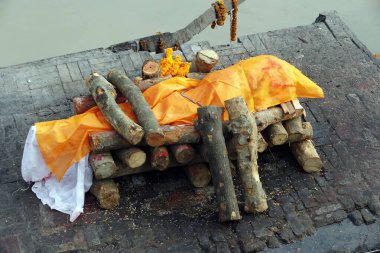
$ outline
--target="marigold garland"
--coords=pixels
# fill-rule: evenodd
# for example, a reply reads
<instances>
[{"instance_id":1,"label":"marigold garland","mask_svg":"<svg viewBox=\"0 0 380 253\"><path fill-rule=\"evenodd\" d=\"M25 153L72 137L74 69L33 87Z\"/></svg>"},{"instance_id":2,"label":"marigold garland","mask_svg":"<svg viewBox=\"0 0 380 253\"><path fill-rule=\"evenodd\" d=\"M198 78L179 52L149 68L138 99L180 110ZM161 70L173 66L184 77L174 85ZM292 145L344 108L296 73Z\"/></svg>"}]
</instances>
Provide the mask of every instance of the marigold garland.
<instances>
[{"instance_id":1,"label":"marigold garland","mask_svg":"<svg viewBox=\"0 0 380 253\"><path fill-rule=\"evenodd\" d=\"M173 60L173 48L167 48L166 51L166 57L161 59L160 63L161 69L161 75L164 76L168 76L170 75L174 77L185 77L186 74L189 73L190 68L191 64L190 62L183 62L181 57L180 55L176 55Z\"/></svg>"},{"instance_id":2,"label":"marigold garland","mask_svg":"<svg viewBox=\"0 0 380 253\"><path fill-rule=\"evenodd\" d=\"M215 21L211 24L211 28L214 29L217 23L219 26L223 26L227 16L225 5L223 0L219 0L212 4L213 8L214 6L216 18L216 23Z\"/></svg>"},{"instance_id":3,"label":"marigold garland","mask_svg":"<svg viewBox=\"0 0 380 253\"><path fill-rule=\"evenodd\" d=\"M238 5L237 0L232 0L232 5L233 9L232 14L231 29L230 33L231 37L231 41L236 41L237 39L237 19Z\"/></svg>"}]
</instances>

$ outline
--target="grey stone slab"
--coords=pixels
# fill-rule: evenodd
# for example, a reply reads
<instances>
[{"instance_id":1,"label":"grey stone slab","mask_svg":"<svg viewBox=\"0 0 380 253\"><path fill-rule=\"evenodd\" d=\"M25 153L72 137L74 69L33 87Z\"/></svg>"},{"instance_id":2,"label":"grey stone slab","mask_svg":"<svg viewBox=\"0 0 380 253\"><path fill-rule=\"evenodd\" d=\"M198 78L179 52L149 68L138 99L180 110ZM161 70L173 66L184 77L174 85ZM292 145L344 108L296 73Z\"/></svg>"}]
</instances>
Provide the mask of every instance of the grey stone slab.
<instances>
[{"instance_id":1,"label":"grey stone slab","mask_svg":"<svg viewBox=\"0 0 380 253\"><path fill-rule=\"evenodd\" d=\"M71 62L66 64L69 70L71 78L74 81L78 81L83 79L83 77L80 70L77 62Z\"/></svg>"},{"instance_id":2,"label":"grey stone slab","mask_svg":"<svg viewBox=\"0 0 380 253\"><path fill-rule=\"evenodd\" d=\"M20 87L20 86L29 87L31 90L45 87L54 85L58 85L61 84L61 80L57 69L54 70L56 71L43 73L37 75L31 76L26 76L17 80L17 86Z\"/></svg>"},{"instance_id":3,"label":"grey stone slab","mask_svg":"<svg viewBox=\"0 0 380 253\"><path fill-rule=\"evenodd\" d=\"M80 80L78 81L71 82L65 83L63 85L63 89L67 99L71 99L74 97L81 96L89 94L89 90L88 89L85 85L85 81L84 80Z\"/></svg>"},{"instance_id":4,"label":"grey stone slab","mask_svg":"<svg viewBox=\"0 0 380 253\"><path fill-rule=\"evenodd\" d=\"M34 108L37 112L38 111L43 108L49 107L54 105L58 105L65 102L66 98L64 91L62 86L48 86L46 87L31 90L31 94L33 101Z\"/></svg>"},{"instance_id":5,"label":"grey stone slab","mask_svg":"<svg viewBox=\"0 0 380 253\"><path fill-rule=\"evenodd\" d=\"M122 65L127 73L135 70L135 68L132 61L130 54L129 52L128 54L120 55L120 58Z\"/></svg>"},{"instance_id":6,"label":"grey stone slab","mask_svg":"<svg viewBox=\"0 0 380 253\"><path fill-rule=\"evenodd\" d=\"M72 80L67 64L59 64L61 65L57 65L58 72L61 79L62 83L71 82L72 82Z\"/></svg>"},{"instance_id":7,"label":"grey stone slab","mask_svg":"<svg viewBox=\"0 0 380 253\"><path fill-rule=\"evenodd\" d=\"M140 54L138 53L132 52L129 54L133 64L135 70L140 69L142 68L143 62L143 61Z\"/></svg>"},{"instance_id":8,"label":"grey stone slab","mask_svg":"<svg viewBox=\"0 0 380 253\"><path fill-rule=\"evenodd\" d=\"M81 60L83 61L78 61L78 65L81 73L84 78L85 78L90 75L93 71L91 68L90 64L88 60Z\"/></svg>"}]
</instances>

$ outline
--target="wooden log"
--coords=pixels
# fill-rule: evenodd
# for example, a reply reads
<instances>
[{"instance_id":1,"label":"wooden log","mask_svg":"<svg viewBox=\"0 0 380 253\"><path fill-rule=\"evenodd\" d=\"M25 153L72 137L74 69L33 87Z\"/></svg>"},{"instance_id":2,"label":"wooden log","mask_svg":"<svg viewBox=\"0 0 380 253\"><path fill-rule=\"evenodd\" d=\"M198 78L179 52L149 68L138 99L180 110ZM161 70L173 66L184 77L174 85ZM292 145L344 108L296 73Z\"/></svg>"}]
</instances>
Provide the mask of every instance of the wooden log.
<instances>
[{"instance_id":1,"label":"wooden log","mask_svg":"<svg viewBox=\"0 0 380 253\"><path fill-rule=\"evenodd\" d=\"M303 170L309 173L312 173L321 171L323 165L322 161L317 152L311 140L306 140L302 141L293 143L290 144L290 148L294 156L300 165L302 166Z\"/></svg>"},{"instance_id":2,"label":"wooden log","mask_svg":"<svg viewBox=\"0 0 380 253\"><path fill-rule=\"evenodd\" d=\"M209 49L203 49L205 50L198 51L195 57L195 64L197 71L201 72L202 73L207 73L211 72L212 68L217 65L219 61L219 57L217 53L213 50Z\"/></svg>"},{"instance_id":3,"label":"wooden log","mask_svg":"<svg viewBox=\"0 0 380 253\"><path fill-rule=\"evenodd\" d=\"M151 148L150 155L150 161L151 167L155 170L157 170L162 171L167 169L169 165L170 161L170 158L168 150L165 146L160 146L162 147L157 147Z\"/></svg>"},{"instance_id":4,"label":"wooden log","mask_svg":"<svg viewBox=\"0 0 380 253\"><path fill-rule=\"evenodd\" d=\"M257 149L258 153L262 153L263 152L268 148L268 144L261 133L258 133L258 145Z\"/></svg>"},{"instance_id":5,"label":"wooden log","mask_svg":"<svg viewBox=\"0 0 380 253\"><path fill-rule=\"evenodd\" d=\"M142 150L141 149L136 147L135 147L130 148L117 150L114 152L117 157L128 166L131 168L136 168L141 166L145 163L146 159L146 153Z\"/></svg>"},{"instance_id":6,"label":"wooden log","mask_svg":"<svg viewBox=\"0 0 380 253\"><path fill-rule=\"evenodd\" d=\"M92 108L96 106L96 103L91 95L84 95L86 96L74 97L73 100L73 104L74 110L76 114L81 114ZM136 77L134 81L135 85L141 89L141 91L144 91L150 87L151 87L162 81L169 79L172 76L168 76L166 77L162 77L144 80L140 77ZM116 102L118 104L126 102L127 98L118 92L117 91Z\"/></svg>"},{"instance_id":7,"label":"wooden log","mask_svg":"<svg viewBox=\"0 0 380 253\"><path fill-rule=\"evenodd\" d=\"M233 161L237 160L237 155L238 157L236 150L236 140L235 138L231 138L226 141L226 145L228 156L229 159Z\"/></svg>"},{"instance_id":8,"label":"wooden log","mask_svg":"<svg viewBox=\"0 0 380 253\"><path fill-rule=\"evenodd\" d=\"M284 113L283 109L280 107L273 107L265 110L259 111L255 113L254 114L256 120L258 131L260 132L262 131L270 125L280 122L298 117L302 115L304 111L304 109L298 108L296 108L294 114L290 114Z\"/></svg>"},{"instance_id":9,"label":"wooden log","mask_svg":"<svg viewBox=\"0 0 380 253\"><path fill-rule=\"evenodd\" d=\"M194 72L190 72L186 74L186 77L189 78L198 80L202 80L206 75L206 73Z\"/></svg>"},{"instance_id":10,"label":"wooden log","mask_svg":"<svg viewBox=\"0 0 380 253\"><path fill-rule=\"evenodd\" d=\"M303 129L302 126L302 121L301 117L297 117L290 120L284 121L283 125L287 132L289 136L292 136L292 138L296 138L298 139L302 134Z\"/></svg>"},{"instance_id":11,"label":"wooden log","mask_svg":"<svg viewBox=\"0 0 380 253\"><path fill-rule=\"evenodd\" d=\"M85 95L87 96L74 97L73 100L73 105L75 114L81 114L96 106L96 103L93 98L92 95ZM116 99L116 103L121 104L119 103L123 103L127 100L126 99L124 96L117 92Z\"/></svg>"},{"instance_id":12,"label":"wooden log","mask_svg":"<svg viewBox=\"0 0 380 253\"><path fill-rule=\"evenodd\" d=\"M144 136L144 132L142 127L137 124L124 114L124 113L120 108L115 101L116 92L112 85L103 77L97 73L93 73L86 81L86 83L89 88L90 92L99 108L106 119L120 135L127 140L130 144L136 144L140 142Z\"/></svg>"},{"instance_id":13,"label":"wooden log","mask_svg":"<svg viewBox=\"0 0 380 253\"><path fill-rule=\"evenodd\" d=\"M115 158L115 163L118 169L117 173L111 176L110 178L116 178L124 176L129 175L137 174L152 171L156 170L154 169L153 169L150 163L147 158L147 160L142 166L135 168L131 168L119 160ZM188 163L188 165L200 163L205 162L204 159L199 155L197 153L193 160ZM170 159L169 165L166 167L168 168L183 167L184 165L179 163L174 159Z\"/></svg>"},{"instance_id":14,"label":"wooden log","mask_svg":"<svg viewBox=\"0 0 380 253\"><path fill-rule=\"evenodd\" d=\"M118 88L118 89L128 100L132 107L134 113L138 119L138 121L144 130L145 134L145 140L148 145L153 147L157 147L163 145L165 140L164 135L150 107L143 96L140 89L136 87L132 81L123 73L117 70L112 70L108 72L107 79Z\"/></svg>"},{"instance_id":15,"label":"wooden log","mask_svg":"<svg viewBox=\"0 0 380 253\"><path fill-rule=\"evenodd\" d=\"M195 154L196 153L194 148L189 144L175 144L177 145L173 145L169 146L172 154L178 163L182 164L186 164L188 163L194 158Z\"/></svg>"},{"instance_id":16,"label":"wooden log","mask_svg":"<svg viewBox=\"0 0 380 253\"><path fill-rule=\"evenodd\" d=\"M118 186L114 181L113 179L107 179L109 180L105 180L95 181L93 184L90 189L90 191L97 199L101 208L107 209L111 209L119 205L120 196Z\"/></svg>"},{"instance_id":17,"label":"wooden log","mask_svg":"<svg viewBox=\"0 0 380 253\"><path fill-rule=\"evenodd\" d=\"M267 135L271 144L274 145L281 145L287 142L288 138L288 134L281 122L270 125L266 130L267 134Z\"/></svg>"},{"instance_id":18,"label":"wooden log","mask_svg":"<svg viewBox=\"0 0 380 253\"><path fill-rule=\"evenodd\" d=\"M312 125L308 122L302 122L302 117L298 117L290 120L284 121L284 126L288 134L289 138L289 142L296 142L296 141L308 139L312 139L313 133Z\"/></svg>"},{"instance_id":19,"label":"wooden log","mask_svg":"<svg viewBox=\"0 0 380 253\"><path fill-rule=\"evenodd\" d=\"M99 179L103 179L111 177L112 175L116 174L117 171L117 167L112 156L110 152L105 152L96 154L96 153L91 152L89 156L89 163L93 171L95 178L99 180Z\"/></svg>"},{"instance_id":20,"label":"wooden log","mask_svg":"<svg viewBox=\"0 0 380 253\"><path fill-rule=\"evenodd\" d=\"M192 185L197 188L205 187L210 183L211 179L211 174L209 169L206 163L199 163L195 164L189 165L185 167L185 171L188 178Z\"/></svg>"},{"instance_id":21,"label":"wooden log","mask_svg":"<svg viewBox=\"0 0 380 253\"><path fill-rule=\"evenodd\" d=\"M105 132L93 134L89 136L89 142L91 150L97 153L112 150L114 150L131 147L133 146L125 140L117 133L114 131L109 132ZM193 126L161 126L161 130L163 131L165 142L164 144L167 145L187 143L197 143L201 140L199 134ZM136 145L141 146L146 146L147 144L143 141Z\"/></svg>"},{"instance_id":22,"label":"wooden log","mask_svg":"<svg viewBox=\"0 0 380 253\"><path fill-rule=\"evenodd\" d=\"M159 77L150 79L142 80L137 79L134 80L134 84L143 92L149 88L161 82L169 79L173 77L169 76L166 76L164 77Z\"/></svg>"},{"instance_id":23,"label":"wooden log","mask_svg":"<svg viewBox=\"0 0 380 253\"><path fill-rule=\"evenodd\" d=\"M240 176L244 189L245 202L244 207L245 212L252 213L265 211L268 207L265 192L263 188L259 177L257 160L258 156L257 151L258 135L257 126L242 96L224 101L228 112L230 121L229 123L229 127L232 133L237 154L237 159Z\"/></svg>"},{"instance_id":24,"label":"wooden log","mask_svg":"<svg viewBox=\"0 0 380 253\"><path fill-rule=\"evenodd\" d=\"M161 70L160 65L157 61L153 60L147 60L143 63L142 70L142 77L145 81L145 79L149 79L161 77Z\"/></svg>"},{"instance_id":25,"label":"wooden log","mask_svg":"<svg viewBox=\"0 0 380 253\"><path fill-rule=\"evenodd\" d=\"M119 135L114 132L103 132L101 133L93 134L89 136L90 149L95 152L101 152L118 149L124 148L131 147L131 144L126 141ZM194 143L198 143L200 140L200 136L198 131L192 126L164 126L162 130L164 134L165 138L165 145L173 144ZM284 114L280 107L274 107L266 110L252 113L256 120L258 131L260 132L270 125L302 115L303 110L297 110L295 115L292 116ZM226 136L228 132L227 127L224 127L223 131ZM227 122L225 122L224 126L227 126Z\"/></svg>"},{"instance_id":26,"label":"wooden log","mask_svg":"<svg viewBox=\"0 0 380 253\"><path fill-rule=\"evenodd\" d=\"M212 175L212 179L216 195L219 211L219 218L221 222L236 220L240 220L241 218L240 214L234 189L228 157L222 130L221 114L223 110L219 107L213 106L207 106L198 109L198 115L199 119L196 126L201 135L204 144L207 151L207 155L209 162L210 170Z\"/></svg>"}]
</instances>

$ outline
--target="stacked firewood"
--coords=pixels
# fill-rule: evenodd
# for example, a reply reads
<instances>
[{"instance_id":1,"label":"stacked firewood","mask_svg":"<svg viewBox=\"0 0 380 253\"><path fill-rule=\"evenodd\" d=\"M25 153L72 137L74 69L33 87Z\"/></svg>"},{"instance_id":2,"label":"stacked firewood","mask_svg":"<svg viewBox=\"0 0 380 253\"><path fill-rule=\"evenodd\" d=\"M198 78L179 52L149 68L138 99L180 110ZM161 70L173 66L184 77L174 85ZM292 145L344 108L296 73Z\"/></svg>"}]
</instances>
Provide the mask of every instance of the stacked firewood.
<instances>
[{"instance_id":1,"label":"stacked firewood","mask_svg":"<svg viewBox=\"0 0 380 253\"><path fill-rule=\"evenodd\" d=\"M88 159L94 173L94 183L90 191L98 200L101 207L109 209L118 205L120 197L119 189L113 178L155 170L162 171L172 167L184 167L187 177L194 187L205 187L212 181L215 189L221 221L237 220L241 218L233 185L230 166L233 160L237 163L244 189L245 200L244 211L249 213L266 211L267 207L266 195L259 178L257 159L257 154L263 152L269 147L286 144L290 144L291 151L304 170L309 173L321 171L322 163L311 140L313 133L311 123L303 121L304 110L297 100L261 111L250 113L242 96L225 101L225 106L229 116L229 122L222 122L221 117L223 108L212 106L198 108L198 119L194 125L172 126L160 126L141 92L168 77L161 77L160 64L150 59L144 63L141 77L132 82L124 73L111 70L106 78L96 73L91 74L86 82L92 96L78 97L73 100L76 113L82 113L96 105L115 131L90 134L89 139L91 153ZM195 64L198 71L209 72L218 60L216 53L207 51L197 53ZM117 104L128 100L137 118L137 123L128 118L121 110ZM202 74L190 73L192 78L202 78Z\"/></svg>"}]
</instances>

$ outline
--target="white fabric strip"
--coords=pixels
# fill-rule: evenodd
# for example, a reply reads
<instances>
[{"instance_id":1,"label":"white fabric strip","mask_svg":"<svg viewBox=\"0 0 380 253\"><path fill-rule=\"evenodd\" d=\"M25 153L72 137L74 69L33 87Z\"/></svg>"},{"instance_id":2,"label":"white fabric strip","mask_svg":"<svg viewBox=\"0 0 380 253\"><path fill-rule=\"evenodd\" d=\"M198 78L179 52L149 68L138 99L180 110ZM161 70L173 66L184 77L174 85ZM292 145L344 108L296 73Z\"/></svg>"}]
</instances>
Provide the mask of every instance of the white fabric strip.
<instances>
[{"instance_id":1,"label":"white fabric strip","mask_svg":"<svg viewBox=\"0 0 380 253\"><path fill-rule=\"evenodd\" d=\"M70 215L70 221L73 222L83 211L85 193L89 190L92 184L92 171L88 163L88 155L84 157L77 163L70 167L59 183L57 179L50 171L45 162L38 147L38 144L35 135L36 130L35 126L31 126L25 143L21 167L23 179L27 182L35 182L32 188L32 190L42 202L43 204L47 204L51 208Z\"/></svg>"}]
</instances>

